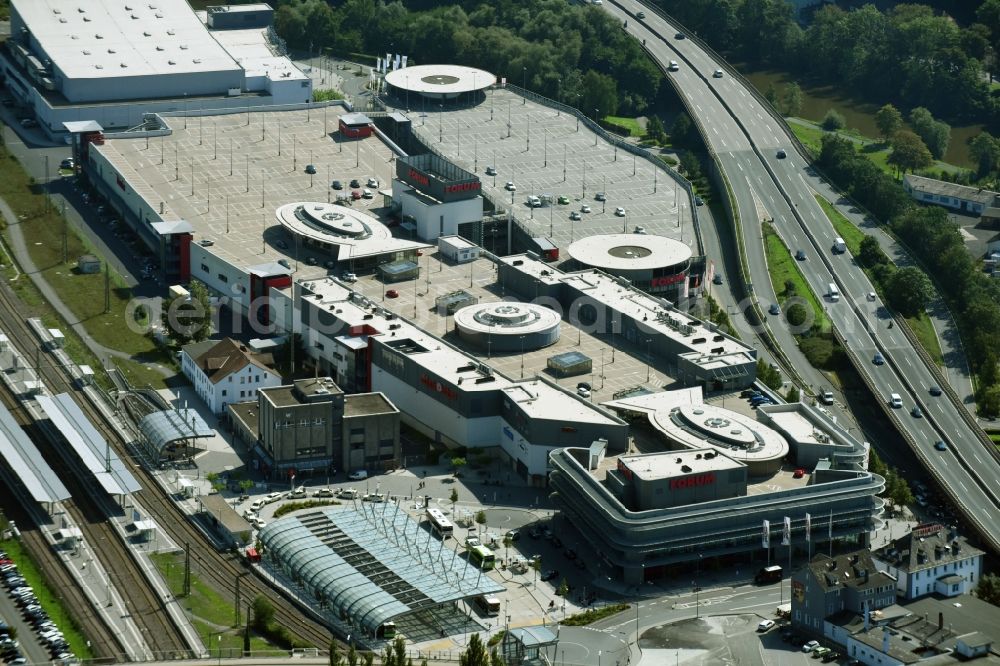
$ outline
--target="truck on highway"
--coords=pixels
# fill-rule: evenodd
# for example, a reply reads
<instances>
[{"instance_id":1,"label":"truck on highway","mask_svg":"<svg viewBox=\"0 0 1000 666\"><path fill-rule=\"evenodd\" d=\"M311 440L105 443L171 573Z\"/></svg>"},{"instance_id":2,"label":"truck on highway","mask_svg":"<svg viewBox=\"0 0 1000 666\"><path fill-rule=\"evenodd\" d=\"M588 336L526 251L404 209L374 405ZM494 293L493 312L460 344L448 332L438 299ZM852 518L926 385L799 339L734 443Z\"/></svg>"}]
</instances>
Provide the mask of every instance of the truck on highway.
<instances>
[{"instance_id":1,"label":"truck on highway","mask_svg":"<svg viewBox=\"0 0 1000 666\"><path fill-rule=\"evenodd\" d=\"M828 290L827 294L830 301L835 302L839 301L839 289L835 283L828 283Z\"/></svg>"},{"instance_id":2,"label":"truck on highway","mask_svg":"<svg viewBox=\"0 0 1000 666\"><path fill-rule=\"evenodd\" d=\"M842 238L838 237L834 239L833 247L832 248L833 252L838 254L846 252L847 247L845 242Z\"/></svg>"}]
</instances>

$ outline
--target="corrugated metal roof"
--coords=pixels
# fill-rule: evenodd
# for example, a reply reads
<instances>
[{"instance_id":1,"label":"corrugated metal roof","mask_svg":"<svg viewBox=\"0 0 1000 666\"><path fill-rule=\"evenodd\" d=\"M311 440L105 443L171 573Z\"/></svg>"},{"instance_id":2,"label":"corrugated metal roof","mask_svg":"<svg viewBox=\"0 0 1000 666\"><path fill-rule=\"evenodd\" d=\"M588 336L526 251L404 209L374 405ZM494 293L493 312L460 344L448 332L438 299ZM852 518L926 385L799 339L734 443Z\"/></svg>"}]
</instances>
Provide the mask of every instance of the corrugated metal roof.
<instances>
[{"instance_id":1,"label":"corrugated metal roof","mask_svg":"<svg viewBox=\"0 0 1000 666\"><path fill-rule=\"evenodd\" d=\"M213 436L215 433L194 409L179 409L154 412L142 418L139 424L140 433L160 451L169 443L182 439L200 438Z\"/></svg>"},{"instance_id":2,"label":"corrugated metal roof","mask_svg":"<svg viewBox=\"0 0 1000 666\"><path fill-rule=\"evenodd\" d=\"M68 393L64 393L53 397L38 395L36 400L52 423L59 431L108 494L113 495L126 495L140 490L141 486L105 439L97 430Z\"/></svg>"}]
</instances>

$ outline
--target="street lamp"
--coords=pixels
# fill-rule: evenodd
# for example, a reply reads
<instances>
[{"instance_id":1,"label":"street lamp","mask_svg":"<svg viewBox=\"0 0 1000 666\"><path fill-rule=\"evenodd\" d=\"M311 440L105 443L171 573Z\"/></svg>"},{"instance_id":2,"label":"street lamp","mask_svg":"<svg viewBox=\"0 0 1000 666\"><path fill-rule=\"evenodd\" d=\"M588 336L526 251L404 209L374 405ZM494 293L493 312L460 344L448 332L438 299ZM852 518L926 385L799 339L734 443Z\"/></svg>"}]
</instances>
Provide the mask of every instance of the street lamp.
<instances>
[{"instance_id":1,"label":"street lamp","mask_svg":"<svg viewBox=\"0 0 1000 666\"><path fill-rule=\"evenodd\" d=\"M646 382L650 382L651 364L652 358L651 360L650 348L651 338L646 338L647 350L647 375Z\"/></svg>"},{"instance_id":2,"label":"street lamp","mask_svg":"<svg viewBox=\"0 0 1000 666\"><path fill-rule=\"evenodd\" d=\"M522 89L526 94L526 66L522 68L523 72L523 82ZM526 95L523 95L522 100L523 98L523 105L526 105Z\"/></svg>"}]
</instances>

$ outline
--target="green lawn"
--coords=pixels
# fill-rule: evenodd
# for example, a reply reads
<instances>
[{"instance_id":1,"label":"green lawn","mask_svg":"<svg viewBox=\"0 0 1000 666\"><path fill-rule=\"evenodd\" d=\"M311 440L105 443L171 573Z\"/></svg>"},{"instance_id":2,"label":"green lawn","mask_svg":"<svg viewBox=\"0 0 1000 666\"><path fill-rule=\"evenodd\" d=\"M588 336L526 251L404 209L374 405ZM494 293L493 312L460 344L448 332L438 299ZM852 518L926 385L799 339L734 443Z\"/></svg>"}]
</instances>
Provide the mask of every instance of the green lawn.
<instances>
[{"instance_id":1,"label":"green lawn","mask_svg":"<svg viewBox=\"0 0 1000 666\"><path fill-rule=\"evenodd\" d=\"M909 317L904 319L914 333L921 345L927 352L933 360L939 366L944 366L944 361L938 338L929 317L923 314L916 317Z\"/></svg>"},{"instance_id":2,"label":"green lawn","mask_svg":"<svg viewBox=\"0 0 1000 666\"><path fill-rule=\"evenodd\" d=\"M814 319L824 333L830 329L830 323L824 313L823 306L818 297L813 293L788 248L774 230L770 224L764 224L763 229L766 257L771 281L780 302L783 303L790 296L784 292L784 285L789 281L795 286L795 294L808 301L813 311Z\"/></svg>"},{"instance_id":3,"label":"green lawn","mask_svg":"<svg viewBox=\"0 0 1000 666\"><path fill-rule=\"evenodd\" d=\"M611 116L605 116L602 120L606 123L618 126L627 130L630 136L636 137L640 137L644 135L645 131L640 125L636 118Z\"/></svg>"},{"instance_id":4,"label":"green lawn","mask_svg":"<svg viewBox=\"0 0 1000 666\"><path fill-rule=\"evenodd\" d=\"M40 604L56 624L64 635L73 653L80 657L85 659L93 656L87 645L87 640L65 608L61 595L57 595L46 583L45 579L21 543L15 539L0 541L0 547L7 552L11 559L15 561L21 574L33 590ZM88 612L81 608L80 612Z\"/></svg>"},{"instance_id":5,"label":"green lawn","mask_svg":"<svg viewBox=\"0 0 1000 666\"><path fill-rule=\"evenodd\" d=\"M820 195L814 195L817 201L828 217L833 225L838 235L843 238L848 248L853 255L857 256L860 250L860 246L866 234L843 215L829 202Z\"/></svg>"},{"instance_id":6,"label":"green lawn","mask_svg":"<svg viewBox=\"0 0 1000 666\"><path fill-rule=\"evenodd\" d=\"M568 617L563 620L563 625L568 626L585 626L609 616L628 610L631 606L626 603L617 603L594 609L589 609L583 612Z\"/></svg>"},{"instance_id":7,"label":"green lawn","mask_svg":"<svg viewBox=\"0 0 1000 666\"><path fill-rule=\"evenodd\" d=\"M194 625L210 651L223 650L241 650L243 643L240 629L234 627L235 621L233 604L225 599L217 592L202 581L193 569L191 577L191 594L187 597L181 597L183 586L183 571L184 555L181 551L174 553L155 553L150 556L173 595L179 599L191 618ZM251 650L274 650L278 647L251 631ZM246 609L244 607L242 621L246 622ZM249 604L251 598L244 598L244 604Z\"/></svg>"},{"instance_id":8,"label":"green lawn","mask_svg":"<svg viewBox=\"0 0 1000 666\"><path fill-rule=\"evenodd\" d=\"M1000 445L1000 432L994 432L988 432L987 434L990 439L996 444Z\"/></svg>"},{"instance_id":9,"label":"green lawn","mask_svg":"<svg viewBox=\"0 0 1000 666\"><path fill-rule=\"evenodd\" d=\"M10 205L21 220L21 228L30 256L46 280L82 323L93 338L104 346L136 356L138 362L121 363L123 371L132 376L139 385L164 386L163 375L146 366L151 363L172 364L172 359L142 332L130 328L126 320L131 291L117 273L111 273L110 312L104 313L105 280L103 275L81 275L73 270L76 259L80 254L96 252L71 227L67 227L58 211L48 207L41 191L6 148L0 147L0 194ZM66 334L68 352L77 362L90 364L98 373L104 364L91 353L44 300L27 278L22 276L12 286L25 303L38 311L48 325L59 328ZM63 233L66 237L66 263L63 262ZM16 274L9 268L4 274L9 280Z\"/></svg>"}]
</instances>

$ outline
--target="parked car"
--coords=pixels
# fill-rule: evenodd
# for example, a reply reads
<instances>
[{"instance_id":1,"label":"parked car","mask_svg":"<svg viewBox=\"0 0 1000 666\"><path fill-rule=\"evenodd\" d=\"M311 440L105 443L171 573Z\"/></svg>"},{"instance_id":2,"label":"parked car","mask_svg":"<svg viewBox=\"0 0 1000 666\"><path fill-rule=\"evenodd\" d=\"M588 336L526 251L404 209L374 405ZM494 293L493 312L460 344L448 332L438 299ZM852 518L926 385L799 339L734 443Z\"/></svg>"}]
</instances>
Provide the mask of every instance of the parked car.
<instances>
[{"instance_id":1,"label":"parked car","mask_svg":"<svg viewBox=\"0 0 1000 666\"><path fill-rule=\"evenodd\" d=\"M309 174L311 175L316 174L317 171L315 165L311 164L307 164L305 168L305 173Z\"/></svg>"},{"instance_id":2,"label":"parked car","mask_svg":"<svg viewBox=\"0 0 1000 666\"><path fill-rule=\"evenodd\" d=\"M626 211L624 207L617 207L615 210L615 215L620 217L624 217L626 215Z\"/></svg>"},{"instance_id":3,"label":"parked car","mask_svg":"<svg viewBox=\"0 0 1000 666\"><path fill-rule=\"evenodd\" d=\"M540 577L542 581L549 581L558 578L559 574L558 570L551 569L545 571Z\"/></svg>"},{"instance_id":4,"label":"parked car","mask_svg":"<svg viewBox=\"0 0 1000 666\"><path fill-rule=\"evenodd\" d=\"M313 496L319 498L330 498L334 497L334 491L330 488L320 488L313 493Z\"/></svg>"},{"instance_id":5,"label":"parked car","mask_svg":"<svg viewBox=\"0 0 1000 666\"><path fill-rule=\"evenodd\" d=\"M572 211L569 215L569 219L575 221L580 221L582 218L581 214L577 211Z\"/></svg>"},{"instance_id":6,"label":"parked car","mask_svg":"<svg viewBox=\"0 0 1000 666\"><path fill-rule=\"evenodd\" d=\"M342 181L338 180L332 180L331 185L332 189L337 190L341 190L343 189L343 185Z\"/></svg>"},{"instance_id":7,"label":"parked car","mask_svg":"<svg viewBox=\"0 0 1000 666\"><path fill-rule=\"evenodd\" d=\"M757 631L763 633L768 631L775 626L775 620L765 619L758 623Z\"/></svg>"},{"instance_id":8,"label":"parked car","mask_svg":"<svg viewBox=\"0 0 1000 666\"><path fill-rule=\"evenodd\" d=\"M597 192L595 195L595 200L598 201L602 202L606 201L606 193L604 192Z\"/></svg>"},{"instance_id":9,"label":"parked car","mask_svg":"<svg viewBox=\"0 0 1000 666\"><path fill-rule=\"evenodd\" d=\"M807 653L812 651L819 647L819 642L815 640L811 640L802 645L801 651Z\"/></svg>"},{"instance_id":10,"label":"parked car","mask_svg":"<svg viewBox=\"0 0 1000 666\"><path fill-rule=\"evenodd\" d=\"M360 188L361 186L360 181L356 178L350 180L349 186L352 188Z\"/></svg>"},{"instance_id":11,"label":"parked car","mask_svg":"<svg viewBox=\"0 0 1000 666\"><path fill-rule=\"evenodd\" d=\"M497 174L497 169L493 166L487 166L485 171L486 175L491 176L496 176Z\"/></svg>"},{"instance_id":12,"label":"parked car","mask_svg":"<svg viewBox=\"0 0 1000 666\"><path fill-rule=\"evenodd\" d=\"M271 492L264 497L264 501L268 504L276 502L280 500L284 497L284 492Z\"/></svg>"},{"instance_id":13,"label":"parked car","mask_svg":"<svg viewBox=\"0 0 1000 666\"><path fill-rule=\"evenodd\" d=\"M379 186L379 182L376 178L372 177L369 177L367 181L367 187L372 188L376 188L376 190Z\"/></svg>"},{"instance_id":14,"label":"parked car","mask_svg":"<svg viewBox=\"0 0 1000 666\"><path fill-rule=\"evenodd\" d=\"M793 478L797 479L802 478L804 477L806 473L805 469L801 468L796 468L793 473Z\"/></svg>"},{"instance_id":15,"label":"parked car","mask_svg":"<svg viewBox=\"0 0 1000 666\"><path fill-rule=\"evenodd\" d=\"M368 474L366 470L357 470L351 473L347 476L351 480L364 480L368 478Z\"/></svg>"},{"instance_id":16,"label":"parked car","mask_svg":"<svg viewBox=\"0 0 1000 666\"><path fill-rule=\"evenodd\" d=\"M75 165L73 158L64 158L60 164L60 169L73 169Z\"/></svg>"},{"instance_id":17,"label":"parked car","mask_svg":"<svg viewBox=\"0 0 1000 666\"><path fill-rule=\"evenodd\" d=\"M512 192L517 190L516 186L513 181L508 181L505 185L505 189Z\"/></svg>"},{"instance_id":18,"label":"parked car","mask_svg":"<svg viewBox=\"0 0 1000 666\"><path fill-rule=\"evenodd\" d=\"M386 291L386 297L391 298L397 298L399 295L398 291L394 289L390 289Z\"/></svg>"}]
</instances>

